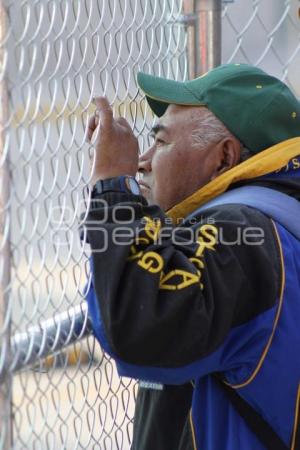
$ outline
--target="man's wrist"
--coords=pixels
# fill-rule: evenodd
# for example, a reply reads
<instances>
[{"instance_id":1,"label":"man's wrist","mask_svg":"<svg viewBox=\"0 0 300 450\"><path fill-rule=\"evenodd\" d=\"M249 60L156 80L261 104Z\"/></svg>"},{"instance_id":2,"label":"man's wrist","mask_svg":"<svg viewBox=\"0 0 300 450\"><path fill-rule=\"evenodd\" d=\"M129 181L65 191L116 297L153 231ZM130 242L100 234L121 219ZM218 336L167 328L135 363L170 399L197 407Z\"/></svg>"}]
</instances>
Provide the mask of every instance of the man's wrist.
<instances>
[{"instance_id":1,"label":"man's wrist","mask_svg":"<svg viewBox=\"0 0 300 450\"><path fill-rule=\"evenodd\" d=\"M140 188L138 183L134 176L126 175L121 175L123 176L111 177L113 178L98 179L92 188L92 197L95 197L107 193L113 192L123 194L137 195L137 196L141 195Z\"/></svg>"},{"instance_id":2,"label":"man's wrist","mask_svg":"<svg viewBox=\"0 0 300 450\"><path fill-rule=\"evenodd\" d=\"M92 187L99 181L115 178L121 175L110 174L108 173L106 174L99 174L93 175L93 176L91 180L91 185Z\"/></svg>"},{"instance_id":3,"label":"man's wrist","mask_svg":"<svg viewBox=\"0 0 300 450\"><path fill-rule=\"evenodd\" d=\"M129 167L128 170L120 170L114 171L114 170L102 172L98 171L96 172L92 175L91 184L93 187L97 182L97 181L110 179L115 178L117 178L121 176L128 176L135 177L137 171L133 172Z\"/></svg>"}]
</instances>

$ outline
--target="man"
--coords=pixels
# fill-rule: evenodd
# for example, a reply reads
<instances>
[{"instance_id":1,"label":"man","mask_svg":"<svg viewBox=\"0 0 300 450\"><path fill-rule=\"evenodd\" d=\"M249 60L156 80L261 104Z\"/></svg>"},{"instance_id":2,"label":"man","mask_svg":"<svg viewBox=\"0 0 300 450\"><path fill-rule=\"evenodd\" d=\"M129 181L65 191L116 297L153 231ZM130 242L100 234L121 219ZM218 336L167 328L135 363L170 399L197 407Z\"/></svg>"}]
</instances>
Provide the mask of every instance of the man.
<instances>
[{"instance_id":1,"label":"man","mask_svg":"<svg viewBox=\"0 0 300 450\"><path fill-rule=\"evenodd\" d=\"M115 358L120 374L141 379L136 408L133 450L234 450L299 449L300 349L300 236L297 223L300 218L300 105L288 88L280 81L251 66L235 64L218 67L198 79L183 83L140 74L138 80L150 106L159 119L153 129L154 143L138 160L138 142L124 118L115 119L105 97L96 99L97 114L89 122L89 140L97 129L92 201L86 225L92 252L93 284L87 296L95 334L106 351ZM142 176L139 187L134 178L138 170Z\"/></svg>"}]
</instances>

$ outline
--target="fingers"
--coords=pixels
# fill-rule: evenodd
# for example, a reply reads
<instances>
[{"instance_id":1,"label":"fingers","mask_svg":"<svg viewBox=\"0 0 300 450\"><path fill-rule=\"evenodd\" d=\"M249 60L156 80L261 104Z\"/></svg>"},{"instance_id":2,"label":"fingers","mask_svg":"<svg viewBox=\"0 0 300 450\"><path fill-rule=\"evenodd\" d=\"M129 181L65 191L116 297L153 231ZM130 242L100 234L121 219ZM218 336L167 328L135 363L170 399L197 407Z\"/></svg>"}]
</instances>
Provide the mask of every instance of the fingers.
<instances>
[{"instance_id":1,"label":"fingers","mask_svg":"<svg viewBox=\"0 0 300 450\"><path fill-rule=\"evenodd\" d=\"M99 121L99 118L96 116L98 115L94 115L89 119L88 126L86 141L89 142L91 141L93 134L98 125Z\"/></svg>"},{"instance_id":2,"label":"fingers","mask_svg":"<svg viewBox=\"0 0 300 450\"><path fill-rule=\"evenodd\" d=\"M121 125L132 130L132 129L127 120L123 117L118 117L120 118L116 118L115 121Z\"/></svg>"},{"instance_id":3,"label":"fingers","mask_svg":"<svg viewBox=\"0 0 300 450\"><path fill-rule=\"evenodd\" d=\"M91 142L92 137L96 129L100 123L102 129L109 131L112 129L114 122L133 132L132 131L131 127L128 122L124 117L121 117L114 119L112 110L106 97L98 97L93 99L93 103L96 107L94 115L89 119L88 126L86 141Z\"/></svg>"},{"instance_id":4,"label":"fingers","mask_svg":"<svg viewBox=\"0 0 300 450\"><path fill-rule=\"evenodd\" d=\"M88 142L90 142L94 133L100 122L103 127L111 128L113 121L113 113L108 101L105 97L97 97L92 100L92 102L97 108L95 111L93 116L89 119L86 140Z\"/></svg>"},{"instance_id":5,"label":"fingers","mask_svg":"<svg viewBox=\"0 0 300 450\"><path fill-rule=\"evenodd\" d=\"M99 119L102 126L107 129L112 127L113 121L113 112L106 97L97 97L93 99L93 103L94 103L97 109L99 115Z\"/></svg>"},{"instance_id":6,"label":"fingers","mask_svg":"<svg viewBox=\"0 0 300 450\"><path fill-rule=\"evenodd\" d=\"M95 124L96 128L98 126L100 122L99 115L99 111L97 110L96 109L94 114L95 120Z\"/></svg>"}]
</instances>

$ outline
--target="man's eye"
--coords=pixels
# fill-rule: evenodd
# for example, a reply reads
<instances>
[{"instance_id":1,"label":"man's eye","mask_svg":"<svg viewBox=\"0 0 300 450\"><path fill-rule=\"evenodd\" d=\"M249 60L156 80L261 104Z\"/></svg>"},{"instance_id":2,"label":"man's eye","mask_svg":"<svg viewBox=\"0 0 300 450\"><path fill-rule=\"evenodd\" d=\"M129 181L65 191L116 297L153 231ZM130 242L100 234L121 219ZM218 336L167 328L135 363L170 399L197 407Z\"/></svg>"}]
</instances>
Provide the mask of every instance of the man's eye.
<instances>
[{"instance_id":1,"label":"man's eye","mask_svg":"<svg viewBox=\"0 0 300 450\"><path fill-rule=\"evenodd\" d=\"M164 145L167 143L162 139L158 138L153 135L151 136L150 134L150 138L152 142L153 140L152 145Z\"/></svg>"}]
</instances>

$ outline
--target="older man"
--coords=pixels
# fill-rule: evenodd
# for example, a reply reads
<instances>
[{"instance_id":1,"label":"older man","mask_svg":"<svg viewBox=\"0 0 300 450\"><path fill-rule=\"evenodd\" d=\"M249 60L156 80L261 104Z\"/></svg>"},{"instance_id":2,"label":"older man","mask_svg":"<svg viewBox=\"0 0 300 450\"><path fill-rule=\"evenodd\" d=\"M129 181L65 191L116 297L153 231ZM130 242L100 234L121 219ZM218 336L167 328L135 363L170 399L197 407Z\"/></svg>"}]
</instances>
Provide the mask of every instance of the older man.
<instances>
[{"instance_id":1,"label":"older man","mask_svg":"<svg viewBox=\"0 0 300 450\"><path fill-rule=\"evenodd\" d=\"M93 134L100 118L95 146L96 157L93 173L94 188L87 224L88 236L93 252L92 260L93 284L87 296L95 334L106 351L116 360L119 374L141 379L136 409L133 448L137 450L264 450L299 449L300 355L300 231L300 105L286 85L257 68L236 64L218 67L200 78L183 83L140 74L138 80L150 106L159 119L153 129L154 144L138 159L138 142L124 118L115 119L106 98L95 99L97 113L89 122L89 139ZM143 175L138 185L135 176L138 170Z\"/></svg>"}]
</instances>

